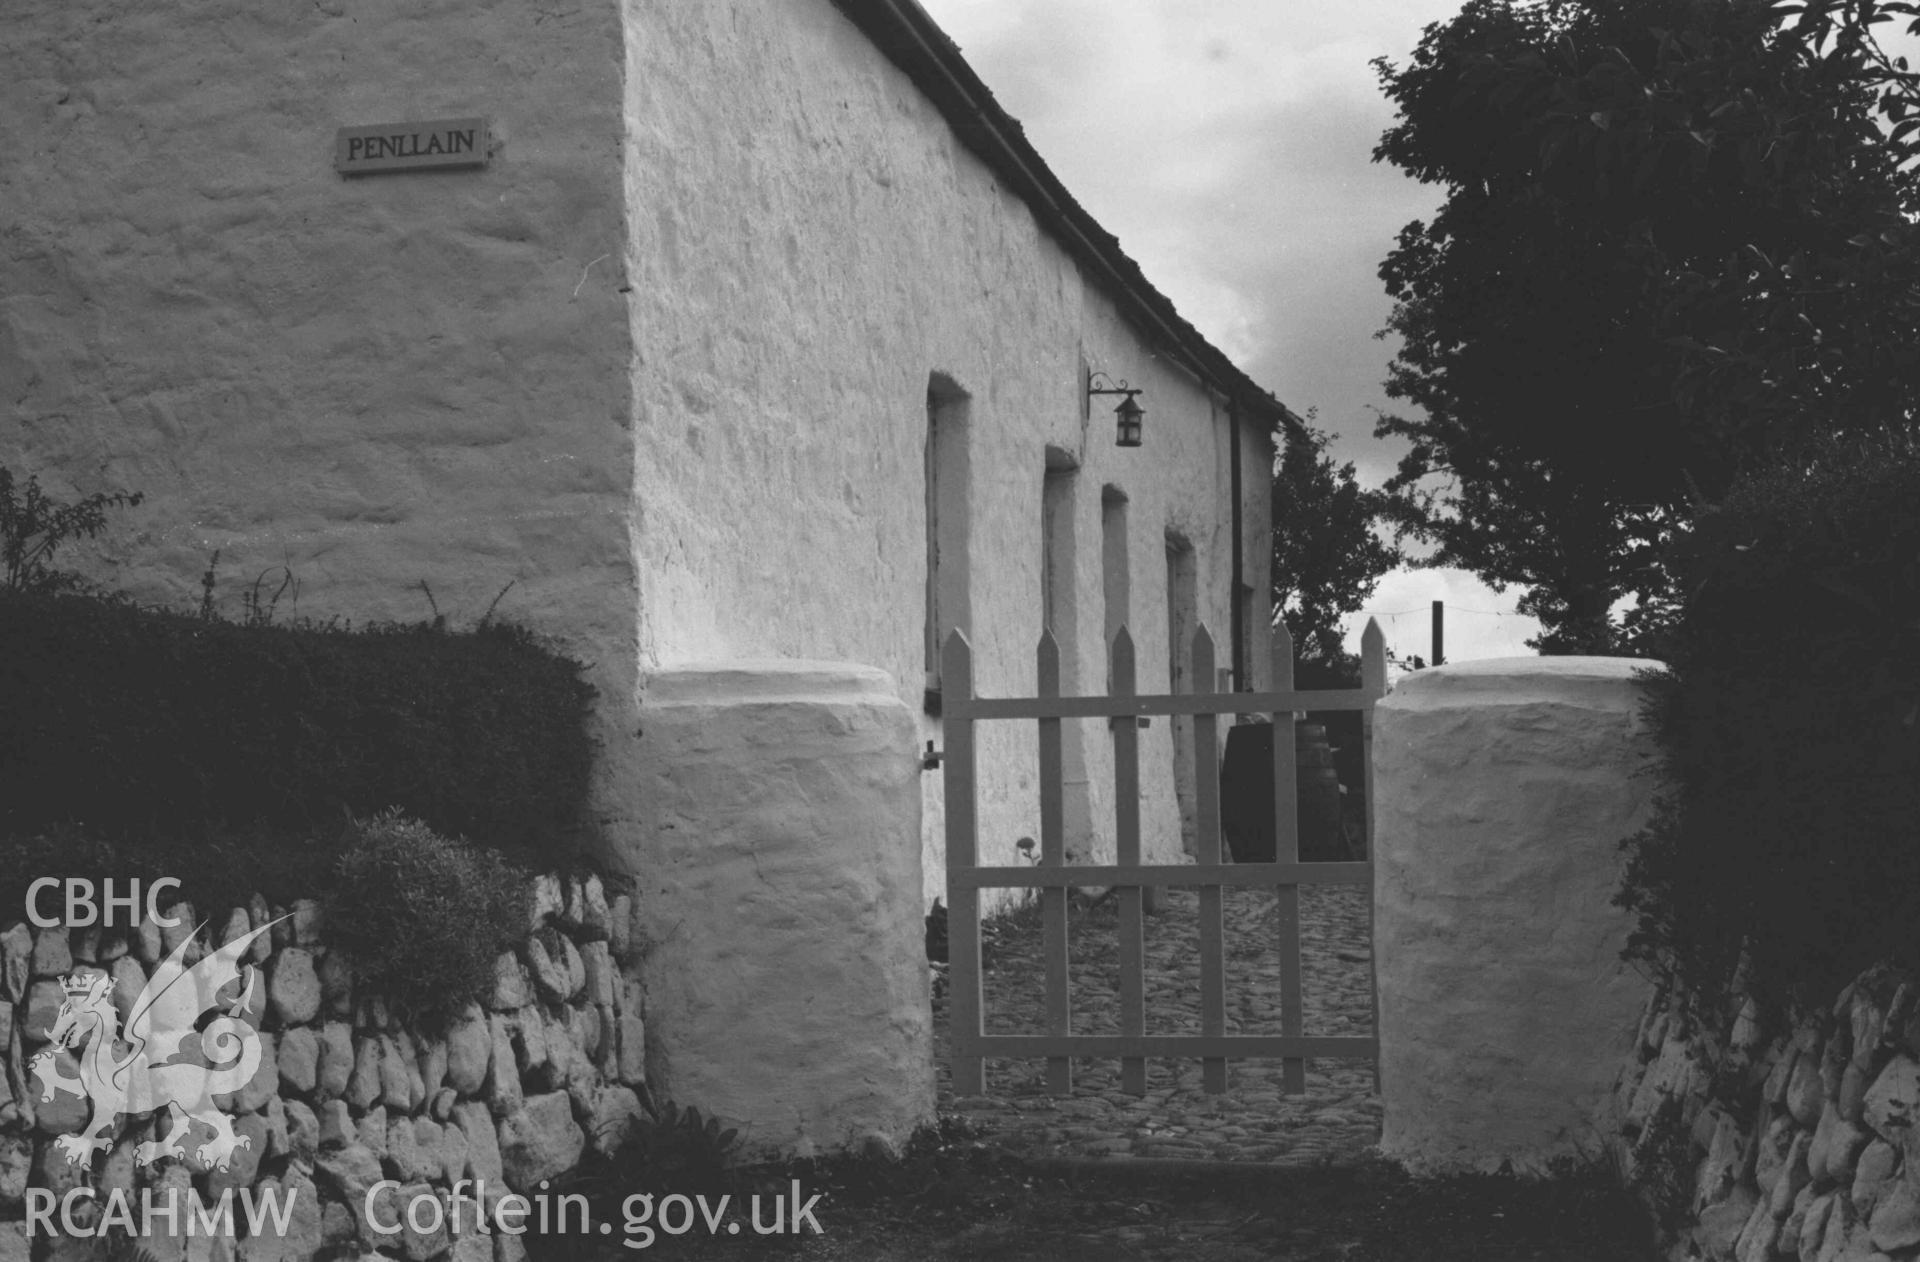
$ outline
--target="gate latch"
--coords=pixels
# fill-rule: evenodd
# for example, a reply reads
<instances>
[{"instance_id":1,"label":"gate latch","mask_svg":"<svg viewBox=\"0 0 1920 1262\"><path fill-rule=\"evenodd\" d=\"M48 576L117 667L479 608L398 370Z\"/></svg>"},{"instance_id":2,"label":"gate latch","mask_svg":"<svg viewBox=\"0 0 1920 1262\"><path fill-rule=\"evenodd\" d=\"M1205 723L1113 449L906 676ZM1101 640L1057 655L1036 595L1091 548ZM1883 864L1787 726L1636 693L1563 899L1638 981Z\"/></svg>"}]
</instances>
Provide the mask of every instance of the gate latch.
<instances>
[{"instance_id":1,"label":"gate latch","mask_svg":"<svg viewBox=\"0 0 1920 1262\"><path fill-rule=\"evenodd\" d=\"M943 751L935 749L933 740L927 740L925 750L921 758L921 767L923 771L939 769L943 758Z\"/></svg>"}]
</instances>

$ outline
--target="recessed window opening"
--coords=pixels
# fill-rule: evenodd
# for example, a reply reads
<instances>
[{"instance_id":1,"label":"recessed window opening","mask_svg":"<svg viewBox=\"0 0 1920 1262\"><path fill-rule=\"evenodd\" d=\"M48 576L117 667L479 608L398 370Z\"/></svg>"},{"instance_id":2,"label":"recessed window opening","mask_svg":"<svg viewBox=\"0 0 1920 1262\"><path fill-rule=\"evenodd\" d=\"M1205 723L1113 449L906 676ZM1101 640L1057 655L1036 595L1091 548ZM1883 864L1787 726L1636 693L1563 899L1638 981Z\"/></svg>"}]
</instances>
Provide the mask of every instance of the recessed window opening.
<instances>
[{"instance_id":1,"label":"recessed window opening","mask_svg":"<svg viewBox=\"0 0 1920 1262\"><path fill-rule=\"evenodd\" d=\"M949 633L956 629L971 632L971 596L969 566L970 512L970 396L949 376L937 372L930 375L926 395L925 489L927 562L926 571L925 658L927 710L938 713L941 649Z\"/></svg>"},{"instance_id":2,"label":"recessed window opening","mask_svg":"<svg viewBox=\"0 0 1920 1262\"><path fill-rule=\"evenodd\" d=\"M1192 543L1171 527L1166 533L1169 690L1176 694L1190 693L1198 686L1210 686L1212 681L1196 681L1192 671L1192 642L1199 622L1197 560ZM1197 845L1197 803L1193 716L1173 716L1172 741L1173 772L1184 850L1193 855Z\"/></svg>"},{"instance_id":3,"label":"recessed window opening","mask_svg":"<svg viewBox=\"0 0 1920 1262\"><path fill-rule=\"evenodd\" d=\"M1111 647L1114 636L1128 622L1130 602L1130 575L1128 550L1127 495L1110 483L1102 489L1102 583L1104 614L1104 641L1109 661L1108 679L1111 684Z\"/></svg>"},{"instance_id":4,"label":"recessed window opening","mask_svg":"<svg viewBox=\"0 0 1920 1262\"><path fill-rule=\"evenodd\" d=\"M1077 566L1077 542L1074 517L1074 502L1078 472L1061 449L1048 448L1042 495L1042 542L1041 593L1043 626L1052 630L1061 647L1063 663L1077 640L1077 604L1075 598L1075 577Z\"/></svg>"},{"instance_id":5,"label":"recessed window opening","mask_svg":"<svg viewBox=\"0 0 1920 1262\"><path fill-rule=\"evenodd\" d=\"M1048 446L1042 489L1041 534L1041 610L1043 625L1052 632L1059 652L1061 694L1080 695L1083 690L1080 667L1079 578L1077 515L1079 475L1076 459L1064 449ZM1061 786L1063 849L1070 860L1089 860L1092 853L1091 792L1086 763L1086 720L1066 719L1061 728Z\"/></svg>"}]
</instances>

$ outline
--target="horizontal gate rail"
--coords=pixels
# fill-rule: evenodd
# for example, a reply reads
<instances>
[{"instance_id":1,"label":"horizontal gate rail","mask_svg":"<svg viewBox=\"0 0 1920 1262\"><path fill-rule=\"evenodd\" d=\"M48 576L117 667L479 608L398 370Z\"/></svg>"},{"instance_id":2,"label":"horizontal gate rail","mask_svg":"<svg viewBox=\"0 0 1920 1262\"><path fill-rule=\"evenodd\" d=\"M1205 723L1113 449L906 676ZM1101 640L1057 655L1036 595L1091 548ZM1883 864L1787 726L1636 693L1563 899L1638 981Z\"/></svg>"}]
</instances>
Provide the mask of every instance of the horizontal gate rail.
<instances>
[{"instance_id":1,"label":"horizontal gate rail","mask_svg":"<svg viewBox=\"0 0 1920 1262\"><path fill-rule=\"evenodd\" d=\"M982 1035L969 1046L987 1055L1014 1057L1070 1056L1091 1057L1262 1058L1365 1058L1376 1054L1377 1040L1367 1036L1318 1036L1244 1035L1222 1036L1190 1035L1081 1035L1059 1036L1033 1035Z\"/></svg>"},{"instance_id":2,"label":"horizontal gate rail","mask_svg":"<svg viewBox=\"0 0 1920 1262\"><path fill-rule=\"evenodd\" d=\"M1124 885L1149 887L1271 887L1304 885L1367 884L1372 880L1372 864L1363 862L1311 862L1286 864L1278 863L1164 865L1125 866ZM1016 866L977 867L949 874L949 887L963 889L1089 887L1121 884L1114 865Z\"/></svg>"},{"instance_id":3,"label":"horizontal gate rail","mask_svg":"<svg viewBox=\"0 0 1920 1262\"><path fill-rule=\"evenodd\" d=\"M977 720L1060 718L1148 717L1168 715L1269 714L1279 711L1366 711L1372 708L1373 697L1363 689L1291 690L1260 693L1246 692L1016 698L942 698L942 715Z\"/></svg>"},{"instance_id":4,"label":"horizontal gate rail","mask_svg":"<svg viewBox=\"0 0 1920 1262\"><path fill-rule=\"evenodd\" d=\"M984 1057L1046 1057L1049 1092L1070 1093L1072 1057L1118 1057L1124 1091L1145 1094L1147 1057L1199 1058L1206 1092L1225 1092L1229 1059L1280 1058L1284 1092L1303 1094L1308 1058L1368 1058L1378 1067L1377 997L1372 1036L1305 1036L1303 1021L1299 886L1372 884L1372 707L1386 689L1384 637L1371 621L1363 638L1361 689L1294 690L1292 644L1283 624L1275 627L1272 660L1273 688L1265 692L1217 693L1212 635L1202 626L1192 638L1194 693L1135 695L1134 645L1124 626L1112 638L1109 697L1060 696L1060 651L1049 630L1037 649L1037 697L984 699L973 694L972 651L963 632L953 631L943 646L941 675L951 986L951 1047L954 1090L963 1097L984 1091ZM1064 850L1061 723L1063 719L1193 716L1196 793L1196 863L1141 864L1139 805L1139 725L1114 724L1115 864L1067 864ZM1366 756L1366 862L1299 862L1293 722L1307 711L1359 710ZM1037 866L978 865L974 723L1023 719L1038 722L1041 843ZM1027 887L1041 892L1047 1033L986 1035L980 945L980 890ZM1199 888L1201 1034L1150 1035L1145 1032L1144 893L1150 887ZM1276 854L1273 862L1225 863L1220 834L1218 715L1272 715ZM1282 1031L1277 1035L1226 1035L1223 893L1226 888L1272 888L1277 908ZM1110 886L1118 895L1120 1034L1072 1035L1068 982L1068 890Z\"/></svg>"}]
</instances>

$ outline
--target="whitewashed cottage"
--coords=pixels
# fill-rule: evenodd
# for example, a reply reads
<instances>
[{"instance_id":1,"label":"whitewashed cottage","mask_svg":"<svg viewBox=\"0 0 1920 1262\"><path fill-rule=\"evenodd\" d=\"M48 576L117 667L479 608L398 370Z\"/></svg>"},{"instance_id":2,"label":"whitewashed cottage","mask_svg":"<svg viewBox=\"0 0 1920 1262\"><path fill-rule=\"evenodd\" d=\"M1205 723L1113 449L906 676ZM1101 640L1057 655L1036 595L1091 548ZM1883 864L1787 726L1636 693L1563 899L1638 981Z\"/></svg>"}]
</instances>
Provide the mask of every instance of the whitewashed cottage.
<instances>
[{"instance_id":1,"label":"whitewashed cottage","mask_svg":"<svg viewBox=\"0 0 1920 1262\"><path fill-rule=\"evenodd\" d=\"M920 774L917 752L940 737L937 641L957 626L973 641L981 694L1030 693L1042 625L1060 637L1068 691L1104 689L1106 638L1124 622L1139 643L1143 692L1191 687L1170 648L1206 622L1234 686L1264 683L1269 470L1282 407L1189 326L1060 184L949 41L912 0L582 0L560 7L507 0L164 5L68 0L8 12L0 76L0 460L67 495L121 487L146 493L102 544L102 577L149 600L190 607L211 552L235 575L284 564L301 579L305 614L421 617L423 579L452 621L471 620L512 580L500 613L562 638L600 688L599 844L614 863L645 870L653 827L641 763L656 680L686 669L815 660L878 669L914 727L898 756L922 798L913 919L942 888L940 776ZM1032 731L1005 724L982 745L978 827L983 861L1017 862L1016 841L1038 833ZM1149 859L1178 861L1193 786L1182 735L1158 720L1143 735L1142 825ZM1104 723L1069 733L1066 774L1069 851L1111 854L1111 743ZM1125 383L1144 412L1138 446L1119 446L1118 396L1089 391Z\"/></svg>"}]
</instances>

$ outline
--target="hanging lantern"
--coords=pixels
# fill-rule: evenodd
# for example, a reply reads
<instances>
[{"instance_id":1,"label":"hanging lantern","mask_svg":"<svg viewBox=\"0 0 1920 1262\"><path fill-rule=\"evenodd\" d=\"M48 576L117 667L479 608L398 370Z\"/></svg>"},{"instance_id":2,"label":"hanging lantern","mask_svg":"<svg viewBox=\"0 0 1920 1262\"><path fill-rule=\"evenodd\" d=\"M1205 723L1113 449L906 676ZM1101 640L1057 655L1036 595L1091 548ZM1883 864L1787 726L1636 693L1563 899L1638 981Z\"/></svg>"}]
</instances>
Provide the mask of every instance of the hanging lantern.
<instances>
[{"instance_id":1,"label":"hanging lantern","mask_svg":"<svg viewBox=\"0 0 1920 1262\"><path fill-rule=\"evenodd\" d=\"M1092 373L1088 380L1087 392L1090 397L1096 395L1121 395L1122 399L1115 409L1116 424L1116 445L1125 448L1141 447L1145 411L1134 399L1142 390L1130 387L1123 381L1116 386L1102 373ZM1097 382L1107 382L1101 387Z\"/></svg>"},{"instance_id":2,"label":"hanging lantern","mask_svg":"<svg viewBox=\"0 0 1920 1262\"><path fill-rule=\"evenodd\" d=\"M1142 423L1145 413L1129 392L1115 409L1117 424L1116 445L1120 447L1138 447L1142 445Z\"/></svg>"}]
</instances>

